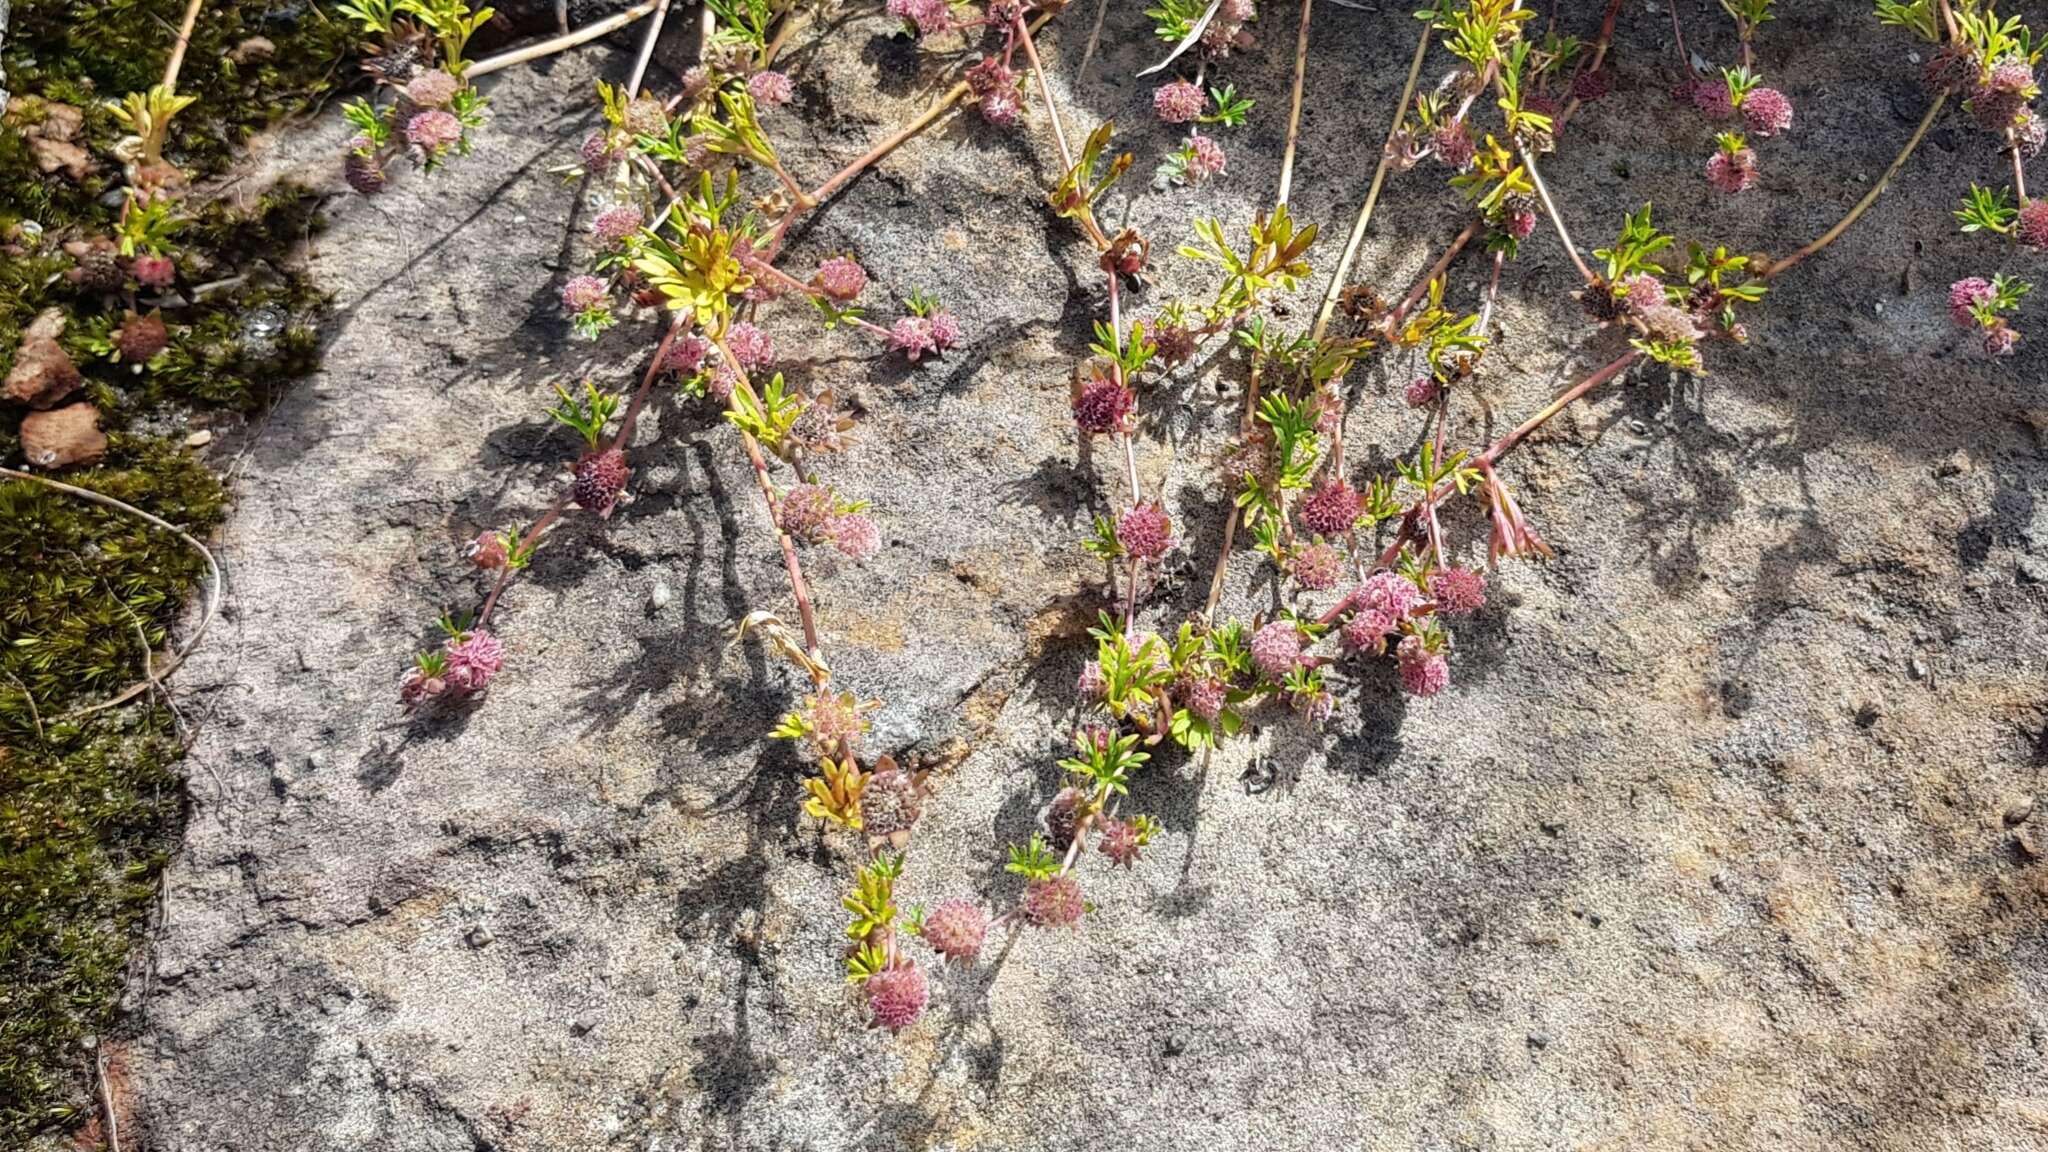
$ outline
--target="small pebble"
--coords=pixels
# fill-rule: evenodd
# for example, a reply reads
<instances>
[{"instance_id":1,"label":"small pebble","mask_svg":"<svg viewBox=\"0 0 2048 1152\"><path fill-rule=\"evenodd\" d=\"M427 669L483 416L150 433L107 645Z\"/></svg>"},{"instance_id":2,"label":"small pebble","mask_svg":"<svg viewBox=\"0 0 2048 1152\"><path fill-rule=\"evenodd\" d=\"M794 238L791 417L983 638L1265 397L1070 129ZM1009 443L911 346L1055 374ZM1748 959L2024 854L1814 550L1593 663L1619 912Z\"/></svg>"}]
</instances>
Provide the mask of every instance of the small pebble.
<instances>
[{"instance_id":1,"label":"small pebble","mask_svg":"<svg viewBox=\"0 0 2048 1152\"><path fill-rule=\"evenodd\" d=\"M1539 1030L1528 1033L1527 1042L1531 1047L1539 1050L1547 1048L1551 1038L1544 1032Z\"/></svg>"},{"instance_id":2,"label":"small pebble","mask_svg":"<svg viewBox=\"0 0 2048 1152\"><path fill-rule=\"evenodd\" d=\"M1917 681L1922 681L1927 679L1929 675L1929 669L1925 662L1917 656L1910 661L1908 669L1910 677Z\"/></svg>"},{"instance_id":3,"label":"small pebble","mask_svg":"<svg viewBox=\"0 0 2048 1152\"><path fill-rule=\"evenodd\" d=\"M469 946L475 949L480 949L492 943L495 938L493 933L485 926L479 925L474 927L466 934L465 939Z\"/></svg>"},{"instance_id":4,"label":"small pebble","mask_svg":"<svg viewBox=\"0 0 2048 1152\"><path fill-rule=\"evenodd\" d=\"M208 430L200 430L189 434L183 441L183 446L187 448L199 448L208 445L212 438L212 433Z\"/></svg>"},{"instance_id":5,"label":"small pebble","mask_svg":"<svg viewBox=\"0 0 2048 1152\"><path fill-rule=\"evenodd\" d=\"M657 580L653 586L650 599L653 607L658 610L667 606L673 600L673 593L669 586L663 581Z\"/></svg>"},{"instance_id":6,"label":"small pebble","mask_svg":"<svg viewBox=\"0 0 2048 1152\"><path fill-rule=\"evenodd\" d=\"M2013 826L2025 823L2030 817L2034 808L2034 800L2030 795L2013 800L2006 807L2001 816L2006 825Z\"/></svg>"}]
</instances>

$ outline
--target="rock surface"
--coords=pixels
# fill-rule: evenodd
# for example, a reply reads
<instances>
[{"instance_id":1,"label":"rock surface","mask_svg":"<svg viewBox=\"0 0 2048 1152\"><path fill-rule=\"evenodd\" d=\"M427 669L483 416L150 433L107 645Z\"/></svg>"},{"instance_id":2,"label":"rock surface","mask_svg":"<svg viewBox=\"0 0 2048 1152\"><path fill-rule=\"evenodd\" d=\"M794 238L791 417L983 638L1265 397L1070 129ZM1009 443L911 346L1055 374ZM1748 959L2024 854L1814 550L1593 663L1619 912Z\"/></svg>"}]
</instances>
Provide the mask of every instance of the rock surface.
<instances>
[{"instance_id":1,"label":"rock surface","mask_svg":"<svg viewBox=\"0 0 2048 1152\"><path fill-rule=\"evenodd\" d=\"M102 458L108 445L108 438L99 428L99 412L94 405L82 402L54 410L30 412L22 421L19 431L23 456L30 465L38 469L54 471L93 464Z\"/></svg>"},{"instance_id":2,"label":"rock surface","mask_svg":"<svg viewBox=\"0 0 2048 1152\"><path fill-rule=\"evenodd\" d=\"M797 685L730 622L790 602L742 453L702 407L662 397L635 447L631 503L565 527L495 619L513 663L477 707L429 722L399 712L395 678L440 611L477 602L462 543L532 515L561 491L573 444L541 413L552 383L627 386L653 339L648 319L575 343L555 301L587 259L590 206L558 178L593 119L590 80L630 68L630 45L503 74L476 155L372 201L335 198L313 270L337 298L324 376L286 398L248 449L227 541L234 614L184 673L199 728L188 844L172 869L133 1064L148 1147L173 1150L990 1149L2015 1149L2048 1145L2048 873L2004 825L2014 798L2043 792L2047 472L2023 411L2040 409L2041 345L1990 364L1947 321L1942 290L2005 254L1955 235L1945 212L1965 171L1995 181L2001 161L1984 139L1946 124L1861 228L1778 287L1748 349L1717 348L1702 382L1642 372L1550 424L1505 470L1559 558L1498 571L1487 611L1460 631L1450 693L1406 704L1383 671L1348 683L1327 734L1280 714L1205 771L1176 755L1149 764L1129 799L1166 829L1131 874L1083 871L1094 910L1077 931L1027 933L975 971L934 972L933 1011L899 1040L867 1031L842 979L840 899L852 850L798 814L805 764L764 734ZM902 896L1016 899L1002 858L1060 786L1055 764L1103 580L1077 541L1120 490L1120 461L1074 442L1066 383L1102 308L1092 252L1043 207L1055 162L1037 110L1023 138L957 116L904 148L798 230L790 268L851 250L873 275L872 304L933 290L968 323L966 347L911 369L786 304L762 310L792 375L852 398L862 427L828 471L876 507L886 547L864 568L807 553L839 682L884 702L869 747L936 769ZM1699 178L1712 129L1670 111L1663 19L1629 5L1615 59L1616 93L1581 114L1544 172L1588 249L1646 198L1679 233L1781 252L1824 229L1884 166L1921 111L1904 45L1855 5L1798 5L1759 37L1761 63L1800 101L1799 128L1763 150L1763 184L1730 203ZM1333 232L1313 254L1325 274L1362 191L1415 35L1404 6L1318 9L1294 207ZM793 42L798 101L768 122L794 172L817 181L922 108L938 84L881 17L856 16ZM1546 228L1506 272L1498 349L1456 414L1465 441L1507 428L1617 349L1576 311L1572 270ZM1207 478L1232 426L1243 367L1228 353L1147 398L1140 476L1184 529L1183 560L1145 614L1167 625L1201 605L1224 502ZM1237 237L1275 185L1296 17L1275 6L1224 75L1261 103L1218 185L1134 195L1127 213L1165 255L1211 212ZM1090 11L1066 13L1043 44L1070 127L1118 117L1143 173L1176 145L1132 75L1158 51L1135 7L1113 8L1089 79L1076 81ZM1439 170L1395 177L1358 274L1386 294L1402 292L1459 226ZM1381 470L1418 437L1402 361L1353 373L1352 459ZM333 185L345 128L333 114L288 140L277 161ZM1248 553L1231 569L1230 612L1272 611L1272 588ZM1137 314L1215 281L1165 256ZM1452 297L1470 305L1486 274L1477 257L1452 270ZM1484 520L1465 508L1452 530L1483 549Z\"/></svg>"},{"instance_id":3,"label":"rock surface","mask_svg":"<svg viewBox=\"0 0 2048 1152\"><path fill-rule=\"evenodd\" d=\"M57 341L66 327L66 317L62 310L53 308L40 312L23 332L12 366L0 391L0 399L41 409L51 408L79 387L81 376L74 363Z\"/></svg>"}]
</instances>

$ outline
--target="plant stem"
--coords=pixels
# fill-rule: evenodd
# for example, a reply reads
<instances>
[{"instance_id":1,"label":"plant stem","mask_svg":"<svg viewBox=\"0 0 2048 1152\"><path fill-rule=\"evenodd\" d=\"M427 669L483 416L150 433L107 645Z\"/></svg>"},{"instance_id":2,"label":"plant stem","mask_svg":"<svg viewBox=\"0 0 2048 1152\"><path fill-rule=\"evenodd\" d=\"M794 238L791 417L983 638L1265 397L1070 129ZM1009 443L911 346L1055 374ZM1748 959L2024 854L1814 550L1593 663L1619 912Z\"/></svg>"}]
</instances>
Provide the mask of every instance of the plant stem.
<instances>
[{"instance_id":1,"label":"plant stem","mask_svg":"<svg viewBox=\"0 0 2048 1152\"><path fill-rule=\"evenodd\" d=\"M1428 291L1430 285L1445 275L1452 262L1479 232L1481 221L1475 218L1458 235L1394 310L1387 317L1383 326L1383 335L1390 337L1396 332L1409 313Z\"/></svg>"},{"instance_id":2,"label":"plant stem","mask_svg":"<svg viewBox=\"0 0 2048 1152\"><path fill-rule=\"evenodd\" d=\"M541 536L560 516L572 499L569 493L562 493L554 502L548 511L533 524L520 538L517 544L519 550L524 551L537 542ZM517 570L508 562L499 571L493 586L479 612L475 626L480 629L487 625L503 591L507 587Z\"/></svg>"},{"instance_id":3,"label":"plant stem","mask_svg":"<svg viewBox=\"0 0 2048 1152\"><path fill-rule=\"evenodd\" d=\"M1826 248L1837 239L1871 207L1902 168L1922 141L1950 96L1945 90L1935 98L1916 130L1881 178L1848 214L1820 237L1786 258L1772 263L1757 273L1763 279L1772 279Z\"/></svg>"},{"instance_id":4,"label":"plant stem","mask_svg":"<svg viewBox=\"0 0 2048 1152\"><path fill-rule=\"evenodd\" d=\"M1691 56L1686 47L1683 37L1681 24L1676 0L1669 0L1667 7L1669 11L1677 50L1680 57L1681 66L1687 78L1696 78L1697 75L1691 63Z\"/></svg>"},{"instance_id":5,"label":"plant stem","mask_svg":"<svg viewBox=\"0 0 2048 1152\"><path fill-rule=\"evenodd\" d=\"M1306 59L1308 49L1313 0L1302 0L1301 14L1295 55L1291 105L1276 202L1285 206L1289 200L1294 164L1299 136L1304 94Z\"/></svg>"},{"instance_id":6,"label":"plant stem","mask_svg":"<svg viewBox=\"0 0 2048 1152\"><path fill-rule=\"evenodd\" d=\"M805 639L806 653L812 661L822 663L813 607L793 541L781 527L777 500L758 441L744 430L736 428L748 455L770 522L777 535L786 571L796 603ZM738 360L720 337L713 342L727 363L735 368L735 388L742 391L758 405L758 398L746 373L738 368ZM813 673L814 682L822 684L823 680Z\"/></svg>"},{"instance_id":7,"label":"plant stem","mask_svg":"<svg viewBox=\"0 0 2048 1152\"><path fill-rule=\"evenodd\" d=\"M1499 439L1474 461L1474 466L1481 464L1491 465L1507 454L1526 437L1571 404L1602 384L1614 379L1643 356L1642 352L1632 349L1619 357L1569 389L1536 414Z\"/></svg>"},{"instance_id":8,"label":"plant stem","mask_svg":"<svg viewBox=\"0 0 2048 1152\"><path fill-rule=\"evenodd\" d=\"M1434 30L1426 24L1417 41L1404 87L1376 170L1365 199L1349 234L1345 248L1323 297L1311 334L1312 339L1320 340L1326 331L1338 297L1342 293L1371 219L1390 167L1390 153L1394 141L1405 121L1407 108L1412 99Z\"/></svg>"},{"instance_id":9,"label":"plant stem","mask_svg":"<svg viewBox=\"0 0 2048 1152\"><path fill-rule=\"evenodd\" d=\"M1592 58L1587 70L1596 71L1603 65L1605 56L1610 47L1623 0L1610 0ZM1553 123L1553 135L1560 131L1584 103L1574 96ZM1666 0L1673 3L1677 0Z\"/></svg>"},{"instance_id":10,"label":"plant stem","mask_svg":"<svg viewBox=\"0 0 2048 1152\"><path fill-rule=\"evenodd\" d=\"M168 94L175 92L176 83L198 16L202 0L189 0L170 56L167 62L161 85Z\"/></svg>"},{"instance_id":11,"label":"plant stem","mask_svg":"<svg viewBox=\"0 0 2048 1152\"><path fill-rule=\"evenodd\" d=\"M2008 126L2006 133L2010 158L2013 170L2016 196L2022 205L2028 202L2024 164L2019 141L2013 129Z\"/></svg>"},{"instance_id":12,"label":"plant stem","mask_svg":"<svg viewBox=\"0 0 2048 1152\"><path fill-rule=\"evenodd\" d=\"M664 24L671 0L656 0L656 5L646 31L627 85L627 98L631 100L639 95L648 65Z\"/></svg>"},{"instance_id":13,"label":"plant stem","mask_svg":"<svg viewBox=\"0 0 2048 1152\"><path fill-rule=\"evenodd\" d=\"M643 0L639 4L572 32L473 62L464 71L464 78L470 80L523 63L564 51L608 34L652 13L663 0Z\"/></svg>"},{"instance_id":14,"label":"plant stem","mask_svg":"<svg viewBox=\"0 0 2048 1152\"><path fill-rule=\"evenodd\" d=\"M1062 174L1074 169L1075 163L1068 145L1061 118L1049 88L1049 84L1035 47L1030 28L1024 22L1020 14L1013 21L1013 28L1022 46L1047 110L1048 116L1062 164Z\"/></svg>"},{"instance_id":15,"label":"plant stem","mask_svg":"<svg viewBox=\"0 0 2048 1152\"><path fill-rule=\"evenodd\" d=\"M1601 283L1599 277L1593 273L1579 253L1546 186L1535 164L1533 154L1525 147L1518 147L1524 165L1565 250L1588 286L1597 288Z\"/></svg>"}]
</instances>

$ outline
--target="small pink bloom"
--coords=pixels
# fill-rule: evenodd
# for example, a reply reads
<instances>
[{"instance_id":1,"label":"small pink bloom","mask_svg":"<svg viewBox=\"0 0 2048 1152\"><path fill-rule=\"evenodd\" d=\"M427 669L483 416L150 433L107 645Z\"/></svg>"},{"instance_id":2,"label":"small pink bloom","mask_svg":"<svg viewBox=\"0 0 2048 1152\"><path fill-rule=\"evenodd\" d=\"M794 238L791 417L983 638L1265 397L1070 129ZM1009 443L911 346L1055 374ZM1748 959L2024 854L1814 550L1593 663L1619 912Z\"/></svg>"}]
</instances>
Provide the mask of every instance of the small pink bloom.
<instances>
[{"instance_id":1,"label":"small pink bloom","mask_svg":"<svg viewBox=\"0 0 2048 1152\"><path fill-rule=\"evenodd\" d=\"M777 71L761 71L751 77L747 85L749 93L757 104L764 107L779 107L788 103L793 95L792 83L787 75Z\"/></svg>"},{"instance_id":2,"label":"small pink bloom","mask_svg":"<svg viewBox=\"0 0 2048 1152\"><path fill-rule=\"evenodd\" d=\"M1949 306L1952 319L1959 325L1965 327L1975 327L1977 322L1973 309L1994 299L1996 294L1990 282L1978 277L1971 277L1954 283L1949 290Z\"/></svg>"},{"instance_id":3,"label":"small pink bloom","mask_svg":"<svg viewBox=\"0 0 2048 1152\"><path fill-rule=\"evenodd\" d=\"M1134 556L1142 560L1157 560L1169 550L1173 542L1170 519L1157 503L1138 503L1123 513L1116 526L1116 535L1119 543Z\"/></svg>"},{"instance_id":4,"label":"small pink bloom","mask_svg":"<svg viewBox=\"0 0 2048 1152\"><path fill-rule=\"evenodd\" d=\"M1199 183L1225 173L1227 165L1227 158L1221 146L1210 136L1194 133L1189 140L1190 154L1187 165L1188 176Z\"/></svg>"},{"instance_id":5,"label":"small pink bloom","mask_svg":"<svg viewBox=\"0 0 2048 1152\"><path fill-rule=\"evenodd\" d=\"M1200 118L1206 106L1207 97L1200 87L1188 81L1176 79L1156 89L1153 98L1154 109L1162 121L1173 124L1187 123Z\"/></svg>"},{"instance_id":6,"label":"small pink bloom","mask_svg":"<svg viewBox=\"0 0 2048 1152\"><path fill-rule=\"evenodd\" d=\"M608 302L609 292L607 282L602 278L591 275L581 275L568 280L562 289L561 298L564 309L571 313L580 313Z\"/></svg>"},{"instance_id":7,"label":"small pink bloom","mask_svg":"<svg viewBox=\"0 0 2048 1152\"><path fill-rule=\"evenodd\" d=\"M828 297L840 303L850 302L859 296L867 285L868 277L861 265L851 257L842 255L830 258L821 264L814 278L819 289Z\"/></svg>"},{"instance_id":8,"label":"small pink bloom","mask_svg":"<svg viewBox=\"0 0 2048 1152\"><path fill-rule=\"evenodd\" d=\"M1779 91L1772 88L1760 87L1750 91L1743 100L1741 110L1751 129L1758 136L1768 138L1788 130L1793 122L1793 109L1789 100Z\"/></svg>"},{"instance_id":9,"label":"small pink bloom","mask_svg":"<svg viewBox=\"0 0 2048 1152\"><path fill-rule=\"evenodd\" d=\"M750 322L740 321L732 325L727 333L725 343L741 368L749 373L772 366L777 358L772 340L765 332Z\"/></svg>"},{"instance_id":10,"label":"small pink bloom","mask_svg":"<svg viewBox=\"0 0 2048 1152\"><path fill-rule=\"evenodd\" d=\"M1254 664L1269 681L1280 682L1301 663L1301 636L1293 623L1282 620L1267 624L1255 632L1250 643L1250 651Z\"/></svg>"}]
</instances>

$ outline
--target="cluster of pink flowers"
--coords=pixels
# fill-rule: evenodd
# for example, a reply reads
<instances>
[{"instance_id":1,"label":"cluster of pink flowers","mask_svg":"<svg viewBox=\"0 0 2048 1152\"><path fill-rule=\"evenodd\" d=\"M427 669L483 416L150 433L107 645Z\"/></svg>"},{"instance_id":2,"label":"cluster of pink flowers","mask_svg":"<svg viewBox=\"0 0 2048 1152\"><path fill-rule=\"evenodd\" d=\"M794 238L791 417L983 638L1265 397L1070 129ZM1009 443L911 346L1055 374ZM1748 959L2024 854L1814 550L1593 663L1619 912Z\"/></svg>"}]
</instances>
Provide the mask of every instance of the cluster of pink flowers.
<instances>
[{"instance_id":1,"label":"cluster of pink flowers","mask_svg":"<svg viewBox=\"0 0 2048 1152\"><path fill-rule=\"evenodd\" d=\"M1254 633L1250 643L1250 652L1254 665L1265 678L1276 683L1281 682L1302 663L1302 638L1298 629L1291 621L1279 620L1264 625Z\"/></svg>"},{"instance_id":2,"label":"cluster of pink flowers","mask_svg":"<svg viewBox=\"0 0 2048 1152\"><path fill-rule=\"evenodd\" d=\"M1116 526L1116 539L1130 554L1140 560L1155 561L1163 557L1172 546L1173 540L1170 518L1158 503L1141 502L1133 505L1120 516Z\"/></svg>"},{"instance_id":3,"label":"cluster of pink flowers","mask_svg":"<svg viewBox=\"0 0 2048 1152\"><path fill-rule=\"evenodd\" d=\"M422 655L400 680L400 700L406 708L417 708L433 700L456 699L480 694L503 667L505 652L502 642L491 633L480 629L452 632L439 653Z\"/></svg>"},{"instance_id":4,"label":"cluster of pink flowers","mask_svg":"<svg viewBox=\"0 0 2048 1152\"><path fill-rule=\"evenodd\" d=\"M741 368L750 374L772 366L776 360L776 353L772 340L767 333L751 322L742 321L732 324L725 337L725 346L732 354Z\"/></svg>"},{"instance_id":5,"label":"cluster of pink flowers","mask_svg":"<svg viewBox=\"0 0 2048 1152\"><path fill-rule=\"evenodd\" d=\"M440 157L461 141L464 126L453 113L437 108L430 108L416 113L406 121L404 132L407 141L421 159Z\"/></svg>"},{"instance_id":6,"label":"cluster of pink flowers","mask_svg":"<svg viewBox=\"0 0 2048 1152\"><path fill-rule=\"evenodd\" d=\"M573 277L565 283L561 293L561 299L564 310L572 315L605 305L609 299L609 286L603 278L587 274Z\"/></svg>"},{"instance_id":7,"label":"cluster of pink flowers","mask_svg":"<svg viewBox=\"0 0 2048 1152\"><path fill-rule=\"evenodd\" d=\"M855 300L867 286L868 278L862 266L850 256L841 255L830 258L822 263L813 279L814 285L830 299L841 304Z\"/></svg>"},{"instance_id":8,"label":"cluster of pink flowers","mask_svg":"<svg viewBox=\"0 0 2048 1152\"><path fill-rule=\"evenodd\" d=\"M756 73L749 78L747 86L750 95L759 106L771 108L786 105L793 97L793 85L787 74L777 71L765 70Z\"/></svg>"},{"instance_id":9,"label":"cluster of pink flowers","mask_svg":"<svg viewBox=\"0 0 2048 1152\"><path fill-rule=\"evenodd\" d=\"M836 493L826 486L806 482L793 488L777 502L778 528L791 537L809 543L829 543L845 555L857 561L869 558L880 549L880 531L869 516L859 512L844 511Z\"/></svg>"},{"instance_id":10,"label":"cluster of pink flowers","mask_svg":"<svg viewBox=\"0 0 2048 1152\"><path fill-rule=\"evenodd\" d=\"M1349 614L1338 633L1345 651L1366 656L1382 655L1393 640L1402 685L1410 694L1425 697L1437 694L1449 684L1448 635L1436 618L1446 615L1467 615L1484 606L1485 582L1481 572L1457 567L1442 567L1427 576L1428 599L1412 580L1392 571L1379 571L1350 593L1336 611Z\"/></svg>"},{"instance_id":11,"label":"cluster of pink flowers","mask_svg":"<svg viewBox=\"0 0 2048 1152\"><path fill-rule=\"evenodd\" d=\"M889 343L892 350L903 352L911 362L915 362L925 355L944 352L958 345L963 338L962 328L956 317L950 312L938 310L927 316L911 315L898 319L890 330Z\"/></svg>"},{"instance_id":12,"label":"cluster of pink flowers","mask_svg":"<svg viewBox=\"0 0 2048 1152\"><path fill-rule=\"evenodd\" d=\"M1081 388L1073 400L1073 409L1077 425L1085 433L1091 435L1105 435L1122 434L1128 431L1128 421L1135 405L1135 397L1128 389L1108 375L1093 375Z\"/></svg>"},{"instance_id":13,"label":"cluster of pink flowers","mask_svg":"<svg viewBox=\"0 0 2048 1152\"><path fill-rule=\"evenodd\" d=\"M906 28L921 36L933 36L944 32L955 26L951 6L946 0L888 0L886 7L888 14L904 21Z\"/></svg>"},{"instance_id":14,"label":"cluster of pink flowers","mask_svg":"<svg viewBox=\"0 0 2048 1152\"><path fill-rule=\"evenodd\" d=\"M592 220L591 229L593 236L606 247L616 247L639 231L643 222L641 209L637 205L619 204L608 208L601 212Z\"/></svg>"},{"instance_id":15,"label":"cluster of pink flowers","mask_svg":"<svg viewBox=\"0 0 2048 1152\"><path fill-rule=\"evenodd\" d=\"M461 86L460 81L454 76L443 70L436 69L418 73L407 84L405 90L408 99L423 108L445 108L451 103Z\"/></svg>"},{"instance_id":16,"label":"cluster of pink flowers","mask_svg":"<svg viewBox=\"0 0 2048 1152\"><path fill-rule=\"evenodd\" d=\"M1357 492L1342 477L1325 479L1300 504L1299 515L1303 524L1313 532L1328 537L1342 536L1353 530L1361 513L1362 502Z\"/></svg>"},{"instance_id":17,"label":"cluster of pink flowers","mask_svg":"<svg viewBox=\"0 0 2048 1152\"><path fill-rule=\"evenodd\" d=\"M2015 351L2020 335L2003 316L1986 309L1998 296L1997 288L1990 282L1978 277L1971 277L1954 283L1950 288L1948 302L1952 319L1961 327L1981 331L1985 353L1994 357L2010 356Z\"/></svg>"},{"instance_id":18,"label":"cluster of pink flowers","mask_svg":"<svg viewBox=\"0 0 2048 1152\"><path fill-rule=\"evenodd\" d=\"M1206 109L1207 97L1201 87L1187 80L1177 79L1160 86L1153 94L1153 109L1161 120L1170 124L1182 124L1196 121Z\"/></svg>"}]
</instances>

